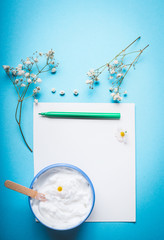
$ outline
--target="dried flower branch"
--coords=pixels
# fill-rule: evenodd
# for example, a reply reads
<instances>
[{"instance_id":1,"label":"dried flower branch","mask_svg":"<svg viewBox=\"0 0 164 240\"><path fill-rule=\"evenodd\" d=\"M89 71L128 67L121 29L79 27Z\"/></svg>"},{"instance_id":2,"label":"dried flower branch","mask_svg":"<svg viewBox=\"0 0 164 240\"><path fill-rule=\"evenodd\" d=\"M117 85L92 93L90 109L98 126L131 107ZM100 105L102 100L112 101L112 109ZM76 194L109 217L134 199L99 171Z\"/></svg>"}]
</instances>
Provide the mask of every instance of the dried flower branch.
<instances>
[{"instance_id":1,"label":"dried flower branch","mask_svg":"<svg viewBox=\"0 0 164 240\"><path fill-rule=\"evenodd\" d=\"M135 51L126 53L126 50L139 39L141 38L139 37L135 40L119 53L110 61L109 62L94 70L95 69L91 69L87 74L89 78L86 82L86 84L89 84L89 88L93 89L93 86L95 82L99 81L99 77L102 72L107 68L109 72L109 77L108 79L113 81L112 83L112 87L109 89L111 93L111 95L114 101L121 101L123 97L123 96L127 95L127 91L121 92L121 86L124 79L127 74L132 66L133 66L135 70L135 64L138 62L139 58L142 53L149 45L140 50ZM131 63L129 63L125 64L125 57L126 57L132 54L136 54L137 56L131 60Z\"/></svg>"},{"instance_id":2,"label":"dried flower branch","mask_svg":"<svg viewBox=\"0 0 164 240\"><path fill-rule=\"evenodd\" d=\"M22 63L20 64L15 68L11 67L7 65L3 65L3 67L6 73L13 84L16 91L18 95L18 100L15 113L15 119L19 127L21 134L26 145L31 152L32 152L32 150L29 146L27 142L23 133L21 125L22 109L23 102L30 97L34 97L34 102L38 104L38 100L36 97L38 93L39 93L41 89L40 86L38 86L34 87L32 94L26 97L29 87L33 86L33 84L38 84L42 82L42 81L39 77L40 73L51 71L51 73L55 73L59 63L55 63L54 53L55 53L52 49L47 53L35 52L31 57L27 57L27 59L25 60L21 60ZM45 59L45 64L41 69L38 64L39 62L42 57L46 58Z\"/></svg>"}]
</instances>

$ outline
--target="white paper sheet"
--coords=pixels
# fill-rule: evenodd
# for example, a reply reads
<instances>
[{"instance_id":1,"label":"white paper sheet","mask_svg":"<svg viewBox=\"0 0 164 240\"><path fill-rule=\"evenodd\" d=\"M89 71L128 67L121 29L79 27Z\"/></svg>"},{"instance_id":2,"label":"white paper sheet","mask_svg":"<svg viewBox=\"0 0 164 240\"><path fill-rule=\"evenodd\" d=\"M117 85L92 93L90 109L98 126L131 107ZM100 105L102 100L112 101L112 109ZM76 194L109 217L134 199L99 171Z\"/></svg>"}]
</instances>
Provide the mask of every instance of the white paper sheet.
<instances>
[{"instance_id":1,"label":"white paper sheet","mask_svg":"<svg viewBox=\"0 0 164 240\"><path fill-rule=\"evenodd\" d=\"M89 103L39 103L38 105L34 105L34 173L37 174L40 170L48 165L56 163L67 163L72 164L82 169L89 177L93 183L95 190L96 198L94 210L87 221L135 222L136 216L135 181L135 104ZM77 119L66 119L48 118L38 115L39 112L48 112L46 111L97 112L121 112L121 120ZM121 143L115 138L115 133L120 126L128 132L127 136L128 136L127 144Z\"/></svg>"}]
</instances>

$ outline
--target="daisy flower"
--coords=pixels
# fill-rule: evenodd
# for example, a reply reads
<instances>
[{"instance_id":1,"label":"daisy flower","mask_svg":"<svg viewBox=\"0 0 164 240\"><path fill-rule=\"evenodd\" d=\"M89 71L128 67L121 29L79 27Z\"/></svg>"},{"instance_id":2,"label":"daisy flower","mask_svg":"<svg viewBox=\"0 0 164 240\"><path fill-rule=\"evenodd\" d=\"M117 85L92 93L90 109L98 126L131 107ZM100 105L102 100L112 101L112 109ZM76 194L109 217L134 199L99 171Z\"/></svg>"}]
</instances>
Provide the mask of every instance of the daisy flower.
<instances>
[{"instance_id":1,"label":"daisy flower","mask_svg":"<svg viewBox=\"0 0 164 240\"><path fill-rule=\"evenodd\" d=\"M115 134L115 138L116 137L118 141L122 143L123 141L123 143L127 143L127 131L122 129L123 128L118 128Z\"/></svg>"}]
</instances>

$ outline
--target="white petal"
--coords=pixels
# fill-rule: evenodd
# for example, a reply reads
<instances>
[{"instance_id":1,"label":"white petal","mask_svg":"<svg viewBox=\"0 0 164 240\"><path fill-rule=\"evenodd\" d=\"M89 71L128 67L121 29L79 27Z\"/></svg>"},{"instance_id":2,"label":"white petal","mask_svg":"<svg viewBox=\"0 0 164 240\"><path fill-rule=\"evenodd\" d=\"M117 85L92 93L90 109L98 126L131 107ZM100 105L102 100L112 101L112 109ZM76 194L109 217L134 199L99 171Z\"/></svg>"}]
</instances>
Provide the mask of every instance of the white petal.
<instances>
[{"instance_id":1,"label":"white petal","mask_svg":"<svg viewBox=\"0 0 164 240\"><path fill-rule=\"evenodd\" d=\"M56 91L55 87L54 89L53 87L51 90L52 93L55 93Z\"/></svg>"},{"instance_id":2,"label":"white petal","mask_svg":"<svg viewBox=\"0 0 164 240\"><path fill-rule=\"evenodd\" d=\"M56 68L52 68L51 72L54 73L56 72Z\"/></svg>"},{"instance_id":3,"label":"white petal","mask_svg":"<svg viewBox=\"0 0 164 240\"><path fill-rule=\"evenodd\" d=\"M41 83L42 81L39 77L37 80L38 83Z\"/></svg>"},{"instance_id":4,"label":"white petal","mask_svg":"<svg viewBox=\"0 0 164 240\"><path fill-rule=\"evenodd\" d=\"M60 92L60 96L61 94L62 96L66 94L65 93L62 89Z\"/></svg>"},{"instance_id":5,"label":"white petal","mask_svg":"<svg viewBox=\"0 0 164 240\"><path fill-rule=\"evenodd\" d=\"M79 94L77 89L76 88L73 92L76 97L78 94Z\"/></svg>"},{"instance_id":6,"label":"white petal","mask_svg":"<svg viewBox=\"0 0 164 240\"><path fill-rule=\"evenodd\" d=\"M28 72L26 72L25 75L26 78L30 76L30 73Z\"/></svg>"}]
</instances>

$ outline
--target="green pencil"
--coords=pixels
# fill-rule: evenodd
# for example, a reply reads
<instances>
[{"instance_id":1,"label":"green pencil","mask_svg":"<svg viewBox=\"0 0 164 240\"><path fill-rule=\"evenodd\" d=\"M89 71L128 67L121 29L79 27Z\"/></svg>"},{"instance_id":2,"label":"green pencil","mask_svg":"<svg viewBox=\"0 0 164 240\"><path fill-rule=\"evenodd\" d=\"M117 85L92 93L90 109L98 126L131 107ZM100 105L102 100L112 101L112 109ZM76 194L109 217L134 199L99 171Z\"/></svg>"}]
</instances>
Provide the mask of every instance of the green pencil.
<instances>
[{"instance_id":1,"label":"green pencil","mask_svg":"<svg viewBox=\"0 0 164 240\"><path fill-rule=\"evenodd\" d=\"M102 113L86 112L43 112L38 114L46 117L63 118L88 118L92 119L93 118L110 119L120 119L121 115L120 113Z\"/></svg>"}]
</instances>

